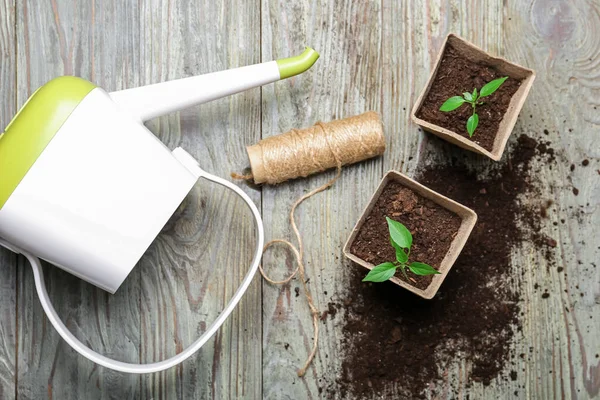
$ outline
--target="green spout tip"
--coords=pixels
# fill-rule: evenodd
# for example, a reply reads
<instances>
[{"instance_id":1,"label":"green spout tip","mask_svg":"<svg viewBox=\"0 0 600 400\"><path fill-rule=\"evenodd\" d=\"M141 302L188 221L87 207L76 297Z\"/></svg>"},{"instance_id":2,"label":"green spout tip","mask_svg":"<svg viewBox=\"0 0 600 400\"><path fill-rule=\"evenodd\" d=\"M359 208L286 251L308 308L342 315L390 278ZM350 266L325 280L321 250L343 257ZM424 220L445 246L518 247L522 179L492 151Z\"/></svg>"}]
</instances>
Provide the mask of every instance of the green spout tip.
<instances>
[{"instance_id":1,"label":"green spout tip","mask_svg":"<svg viewBox=\"0 0 600 400\"><path fill-rule=\"evenodd\" d=\"M313 49L309 47L306 47L305 51L301 54L297 56L278 60L276 61L279 68L280 75L280 79L285 79L297 75L306 71L316 62L320 55Z\"/></svg>"}]
</instances>

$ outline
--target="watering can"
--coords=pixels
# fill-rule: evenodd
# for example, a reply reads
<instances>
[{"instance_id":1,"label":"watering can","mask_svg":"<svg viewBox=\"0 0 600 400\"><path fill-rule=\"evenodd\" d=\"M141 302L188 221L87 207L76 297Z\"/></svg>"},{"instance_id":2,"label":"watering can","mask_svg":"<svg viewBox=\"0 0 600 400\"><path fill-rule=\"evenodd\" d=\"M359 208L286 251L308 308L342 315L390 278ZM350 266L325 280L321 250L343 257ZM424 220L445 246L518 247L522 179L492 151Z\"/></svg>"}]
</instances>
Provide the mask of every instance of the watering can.
<instances>
[{"instance_id":1,"label":"watering can","mask_svg":"<svg viewBox=\"0 0 600 400\"><path fill-rule=\"evenodd\" d=\"M91 361L114 370L131 373L148 373L162 371L182 362L202 347L225 321L243 296L258 268L264 242L264 234L260 213L247 194L232 183L203 171L197 161L182 148L170 150L142 124L149 119L299 74L310 68L320 55L308 47L300 56L110 93L81 78L67 76L56 78L38 89L29 99L0 136L0 245L25 256L32 265L36 288L41 304L51 323L68 344ZM249 207L255 220L258 239L251 267L233 297L212 325L188 348L170 359L150 364L131 364L107 358L84 345L63 324L50 301L44 282L40 258L86 281L114 294L200 178L222 185L238 194Z\"/></svg>"}]
</instances>

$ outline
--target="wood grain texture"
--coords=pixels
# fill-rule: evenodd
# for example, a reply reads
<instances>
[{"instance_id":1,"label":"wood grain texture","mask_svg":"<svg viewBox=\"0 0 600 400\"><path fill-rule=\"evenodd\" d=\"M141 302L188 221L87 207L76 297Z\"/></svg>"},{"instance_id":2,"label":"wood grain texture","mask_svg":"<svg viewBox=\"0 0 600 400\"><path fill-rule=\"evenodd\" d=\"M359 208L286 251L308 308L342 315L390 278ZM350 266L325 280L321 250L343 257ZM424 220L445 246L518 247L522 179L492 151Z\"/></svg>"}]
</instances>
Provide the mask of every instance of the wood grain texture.
<instances>
[{"instance_id":1,"label":"wood grain texture","mask_svg":"<svg viewBox=\"0 0 600 400\"><path fill-rule=\"evenodd\" d=\"M3 276L0 280L0 399L12 399L16 398L17 344L17 317L16 313L17 295L17 256L1 247L0 252L0 272ZM16 99L16 48L15 44L16 38L14 10L15 12L15 2L11 0L5 0L0 3L0 90L2 101L0 108L0 123L2 127L10 121L17 110Z\"/></svg>"},{"instance_id":2,"label":"wood grain texture","mask_svg":"<svg viewBox=\"0 0 600 400\"><path fill-rule=\"evenodd\" d=\"M350 1L280 2L263 1L262 36L263 59L272 59L293 55L306 45L319 49L321 57L313 69L302 75L263 89L263 138L297 127L307 127L318 121L328 121L358 114L368 110L380 111L381 91L381 3L377 1L354 2ZM317 357L304 379L298 378L296 372L306 358L312 343L313 331L310 313L303 296L296 296L294 289L302 284L296 280L282 288L263 284L263 396L267 399L313 399L321 397L318 389L334 378L341 365L339 317L320 322L321 333ZM361 210L357 204L364 203L381 177L381 158L345 168L342 177L332 188L309 199L299 207L296 213L298 226L305 242L304 256L310 289L320 311L326 310L329 302L337 300L345 289L344 282L350 265L342 259L342 247ZM292 203L305 192L321 185L333 177L334 171L263 189L263 213L267 238L293 238L288 216ZM293 270L293 258L282 249L276 249L265 254L264 265L273 277L284 277Z\"/></svg>"},{"instance_id":3,"label":"wood grain texture","mask_svg":"<svg viewBox=\"0 0 600 400\"><path fill-rule=\"evenodd\" d=\"M109 88L120 85L128 77L122 74L124 64L128 64L133 42L128 48L116 46L131 28L126 10L115 10L114 4L106 4L102 10L96 9L94 3L85 2L23 1L18 3L17 10L18 81L17 104L22 105L34 90L54 77L65 75L76 75L93 81L98 85ZM21 258L19 265L18 332L18 358L19 364L17 394L19 398L97 399L114 398L135 398L139 389L140 377L117 373L97 366L80 356L67 345L54 330L43 313L36 294L31 269ZM129 278L116 295L112 296L46 263L45 275L50 294L58 313L69 328L83 342L105 355L127 361L139 362L140 357L139 304L140 298L139 269Z\"/></svg>"},{"instance_id":4,"label":"wood grain texture","mask_svg":"<svg viewBox=\"0 0 600 400\"><path fill-rule=\"evenodd\" d=\"M518 259L527 268L525 304L529 304L526 318L529 329L524 332L536 350L532 368L526 368L528 392L546 397L583 398L598 398L600 391L600 273L598 266L600 223L600 149L597 140L600 134L600 68L600 43L597 39L600 28L600 3L593 1L557 2L536 0L526 7L513 4L505 10L508 18L518 23L508 25L504 32L504 41L515 45L506 46L506 56L537 67L539 80L528 103L530 108L523 111L524 117L533 114L531 121L521 118L521 129L540 137L544 136L542 130L547 128L552 145L561 150L561 161L557 169L542 164L543 197L554 200L556 205L545 229L548 235L555 238L559 244L557 254L565 273L560 273L553 267L548 274L543 262L531 245L522 250L523 257ZM536 282L551 293L550 302L541 301L539 292L533 291L531 285ZM587 167L581 166L584 159L590 160ZM577 197L573 192L573 187L580 189ZM571 164L575 165L574 171L569 170ZM559 228L552 226L557 221Z\"/></svg>"},{"instance_id":5,"label":"wood grain texture","mask_svg":"<svg viewBox=\"0 0 600 400\"><path fill-rule=\"evenodd\" d=\"M206 181L200 181L179 212L179 216L169 223L159 239L137 267L141 272L142 297L141 302L142 362L152 362L177 353L197 339L217 317L239 285L251 263L256 239L250 212L241 200L234 194ZM144 5L141 10L140 29L143 33L140 84L153 83L253 64L260 62L260 26L254 22L260 20L260 8L257 2L235 1L221 2L181 2L167 1ZM194 398L253 399L261 397L261 326L260 312L261 296L260 281L255 280L240 305L211 341L196 355L182 365L162 373L142 377L142 397L150 399ZM149 126L169 148L181 146L198 160L206 171L227 178L231 172L244 168L245 146L260 139L260 88L151 121ZM260 192L247 189L256 204L260 205Z\"/></svg>"},{"instance_id":6,"label":"wood grain texture","mask_svg":"<svg viewBox=\"0 0 600 400\"><path fill-rule=\"evenodd\" d=\"M309 286L321 311L344 296L349 265L341 255L342 245L384 172L393 168L413 176L418 166L466 152L417 130L408 114L426 80L438 49L447 33L453 31L494 53L537 70L537 79L511 139L522 133L550 140L559 154L557 165L540 165L541 198L555 201L542 232L557 240L557 265L547 268L546 261L531 244L515 250L513 260L515 271L525 270L519 285L523 291L523 333L515 338L514 351L530 354L530 361L516 361L517 381L497 379L488 388L478 384L466 388L470 367L463 359L453 362L436 398L487 398L578 399L600 398L600 277L598 266L600 227L600 112L600 4L596 0L499 2L494 0L324 1L240 0L192 2L171 0L109 1L0 1L0 87L3 97L0 119L5 125L37 86L58 75L80 75L111 91L294 55L309 44L322 54L314 68L298 77L151 121L147 124L170 149L182 145L208 171L225 177L248 166L244 148L264 137L373 109L382 113L388 147L383 158L347 167L333 188L312 198L298 208L299 229L303 234ZM303 380L295 374L311 348L312 321L303 297L296 297L297 279L285 287L273 287L256 279L238 309L204 349L180 366L160 374L133 377L95 366L72 351L47 322L37 299L30 270L21 257L0 250L0 398L115 399L222 399L318 399L326 396L318 390L334 380L341 367L342 312L321 322L320 352ZM246 272L255 238L249 214L235 196L208 185L199 184L116 295L107 294L53 267L45 266L50 293L59 313L77 337L104 354L132 362L152 362L174 354L196 339L221 310ZM262 209L267 238L293 238L287 216L295 198L332 178L333 172L257 190L243 187ZM263 263L272 276L283 277L293 270L293 258L277 247L266 255ZM469 164L482 169L491 161L467 153ZM536 283L552 295L543 300Z\"/></svg>"}]
</instances>

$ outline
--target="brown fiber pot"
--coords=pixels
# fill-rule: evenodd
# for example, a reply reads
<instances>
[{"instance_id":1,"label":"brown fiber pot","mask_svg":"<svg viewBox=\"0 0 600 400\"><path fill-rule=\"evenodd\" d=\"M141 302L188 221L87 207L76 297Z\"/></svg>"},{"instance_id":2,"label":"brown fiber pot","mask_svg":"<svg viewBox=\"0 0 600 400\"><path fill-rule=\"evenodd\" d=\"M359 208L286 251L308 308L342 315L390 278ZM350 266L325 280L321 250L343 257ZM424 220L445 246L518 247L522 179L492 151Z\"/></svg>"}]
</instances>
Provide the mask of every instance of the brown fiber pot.
<instances>
[{"instance_id":1,"label":"brown fiber pot","mask_svg":"<svg viewBox=\"0 0 600 400\"><path fill-rule=\"evenodd\" d=\"M445 140L471 151L485 155L496 161L500 160L508 140L535 78L535 71L510 62L502 58L492 56L473 44L454 34L450 33L446 38L439 52L435 66L429 78L426 86L414 105L411 115L412 120L423 129L432 133ZM430 89L436 75L445 50L449 42L459 51L474 62L480 63L495 67L499 71L514 78L522 79L521 86L512 98L507 111L500 124L491 152L470 140L450 130L420 119L416 115Z\"/></svg>"},{"instance_id":2,"label":"brown fiber pot","mask_svg":"<svg viewBox=\"0 0 600 400\"><path fill-rule=\"evenodd\" d=\"M402 287L425 299L432 299L435 295L464 246L477 220L477 216L474 211L426 187L398 172L392 170L385 175L354 228L342 251L347 258L369 270L374 269L374 265L352 254L350 250L354 241L364 222L370 213L386 185L392 180L398 182L422 196L432 201L459 216L462 220L459 230L451 245L451 247L442 261L439 270L440 274L434 275L430 285L424 290L419 289L409 284L394 276L389 280Z\"/></svg>"}]
</instances>

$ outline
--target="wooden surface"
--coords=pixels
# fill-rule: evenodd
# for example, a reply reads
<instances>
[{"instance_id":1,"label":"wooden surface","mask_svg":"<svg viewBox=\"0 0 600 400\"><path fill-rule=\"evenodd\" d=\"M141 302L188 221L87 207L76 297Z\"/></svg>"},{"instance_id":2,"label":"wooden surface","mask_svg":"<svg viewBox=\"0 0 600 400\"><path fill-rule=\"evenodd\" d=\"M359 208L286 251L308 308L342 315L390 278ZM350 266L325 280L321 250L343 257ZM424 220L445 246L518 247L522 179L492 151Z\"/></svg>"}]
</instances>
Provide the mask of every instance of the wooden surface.
<instances>
[{"instance_id":1,"label":"wooden surface","mask_svg":"<svg viewBox=\"0 0 600 400\"><path fill-rule=\"evenodd\" d=\"M455 32L487 50L537 70L537 79L514 132L542 138L544 128L561 156L558 166L542 166L543 196L558 205L544 229L558 240L557 258L568 273L546 272L545 261L532 246L516 249L512 261L523 269L523 334L514 344L515 349L536 349L517 381L495 381L489 386L464 387L464 365L459 360L447 379L460 386L459 398L509 398L517 388L519 398L599 398L600 385L600 271L597 267L600 250L600 111L600 2L588 0L483 1L479 0L423 1L295 1L241 0L199 2L168 0L115 1L4 0L0 1L0 122L5 125L35 89L56 75L73 74L87 78L109 91L286 57L310 44L322 54L316 66L304 75L152 121L148 125L168 147L182 146L200 160L203 168L224 177L247 166L245 146L283 131L374 109L382 113L389 147L384 158L346 168L336 186L304 203L298 211L311 289L321 310L326 310L328 302L343 297L348 265L341 256L342 244L384 172L393 168L410 174L441 144L419 132L410 121L409 111L424 85L438 49L448 31ZM138 399L259 399L317 399L324 383L333 381L340 368L341 315L321 324L320 352L304 380L295 373L310 349L312 326L304 299L295 295L298 280L285 287L273 287L256 279L235 313L207 345L183 365L156 375L134 376L113 372L86 361L63 342L44 317L35 293L32 274L23 259L3 250L0 254L0 399ZM192 342L216 316L244 276L255 239L248 211L232 195L207 185L199 186L180 212L185 216L169 225L116 295L111 296L49 265L46 274L52 299L63 319L75 335L102 353L130 362L153 362L173 354ZM267 238L292 237L286 217L294 198L332 178L332 172L258 191L242 185L262 210ZM293 260L284 250L276 249L265 255L265 268L281 278L293 269ZM543 301L532 283L537 282L554 294ZM591 166L570 171L569 166L587 158ZM443 145L443 151L462 154L463 150ZM566 222L559 231L551 223L565 218ZM473 164L486 163L482 158L471 157Z\"/></svg>"}]
</instances>

